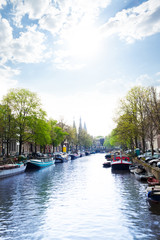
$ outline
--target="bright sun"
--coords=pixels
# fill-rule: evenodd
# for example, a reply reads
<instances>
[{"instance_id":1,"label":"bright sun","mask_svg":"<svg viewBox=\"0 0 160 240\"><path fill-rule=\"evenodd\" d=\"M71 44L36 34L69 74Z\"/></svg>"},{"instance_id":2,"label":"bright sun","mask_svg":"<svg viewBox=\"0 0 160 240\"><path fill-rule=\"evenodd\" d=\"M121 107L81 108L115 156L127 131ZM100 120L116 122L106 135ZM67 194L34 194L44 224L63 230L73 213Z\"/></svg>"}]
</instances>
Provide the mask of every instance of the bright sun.
<instances>
[{"instance_id":1,"label":"bright sun","mask_svg":"<svg viewBox=\"0 0 160 240\"><path fill-rule=\"evenodd\" d=\"M81 59L87 58L91 58L96 55L99 49L100 43L100 39L97 29L92 26L87 26L87 24L83 25L82 24L79 26L77 26L72 29L68 37L68 49L71 55L72 56L78 58L83 58Z\"/></svg>"}]
</instances>

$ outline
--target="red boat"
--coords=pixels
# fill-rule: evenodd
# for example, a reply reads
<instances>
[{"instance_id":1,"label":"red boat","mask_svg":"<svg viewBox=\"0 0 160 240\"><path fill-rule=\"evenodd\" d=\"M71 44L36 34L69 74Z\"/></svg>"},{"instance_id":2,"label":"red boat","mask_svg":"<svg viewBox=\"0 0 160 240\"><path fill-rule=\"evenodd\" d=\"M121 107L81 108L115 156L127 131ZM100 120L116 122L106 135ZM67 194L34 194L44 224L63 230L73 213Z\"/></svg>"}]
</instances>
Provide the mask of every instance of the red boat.
<instances>
[{"instance_id":1,"label":"red boat","mask_svg":"<svg viewBox=\"0 0 160 240\"><path fill-rule=\"evenodd\" d=\"M160 183L160 181L153 177L149 177L147 180L148 184L152 186L157 185L159 185Z\"/></svg>"},{"instance_id":2,"label":"red boat","mask_svg":"<svg viewBox=\"0 0 160 240\"><path fill-rule=\"evenodd\" d=\"M132 163L129 157L123 156L122 157L118 156L119 157L113 158L113 161L111 163L112 170L129 170L129 167Z\"/></svg>"}]
</instances>

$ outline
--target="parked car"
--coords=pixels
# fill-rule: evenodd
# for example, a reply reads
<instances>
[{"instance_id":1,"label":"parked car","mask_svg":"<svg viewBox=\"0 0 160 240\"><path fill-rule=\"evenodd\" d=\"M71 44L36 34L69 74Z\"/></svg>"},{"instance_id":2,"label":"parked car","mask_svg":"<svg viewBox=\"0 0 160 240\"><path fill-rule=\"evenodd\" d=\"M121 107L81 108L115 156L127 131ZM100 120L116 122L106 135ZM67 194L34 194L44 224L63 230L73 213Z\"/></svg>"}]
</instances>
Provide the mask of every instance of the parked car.
<instances>
[{"instance_id":1,"label":"parked car","mask_svg":"<svg viewBox=\"0 0 160 240\"><path fill-rule=\"evenodd\" d=\"M160 159L153 159L148 162L151 166L156 167L157 167L157 165L160 161Z\"/></svg>"},{"instance_id":2,"label":"parked car","mask_svg":"<svg viewBox=\"0 0 160 240\"><path fill-rule=\"evenodd\" d=\"M152 156L151 152L145 152L145 153L138 156L137 158L140 159L146 159L148 157Z\"/></svg>"},{"instance_id":3,"label":"parked car","mask_svg":"<svg viewBox=\"0 0 160 240\"><path fill-rule=\"evenodd\" d=\"M153 156L150 156L146 157L144 161L147 162L151 161L153 158L154 160Z\"/></svg>"},{"instance_id":4,"label":"parked car","mask_svg":"<svg viewBox=\"0 0 160 240\"><path fill-rule=\"evenodd\" d=\"M160 153L154 153L153 158L156 159L160 159Z\"/></svg>"}]
</instances>

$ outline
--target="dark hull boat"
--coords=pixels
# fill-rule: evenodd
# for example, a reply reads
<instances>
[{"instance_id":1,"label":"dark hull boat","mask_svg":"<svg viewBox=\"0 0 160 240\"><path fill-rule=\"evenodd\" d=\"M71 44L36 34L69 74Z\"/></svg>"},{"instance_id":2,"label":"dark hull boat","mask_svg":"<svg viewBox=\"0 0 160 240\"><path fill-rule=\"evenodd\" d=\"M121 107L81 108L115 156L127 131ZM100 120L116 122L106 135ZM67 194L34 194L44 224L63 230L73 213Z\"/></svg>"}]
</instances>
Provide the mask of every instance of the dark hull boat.
<instances>
[{"instance_id":1,"label":"dark hull boat","mask_svg":"<svg viewBox=\"0 0 160 240\"><path fill-rule=\"evenodd\" d=\"M111 161L107 161L103 163L103 167L106 168L112 167L111 166Z\"/></svg>"},{"instance_id":2,"label":"dark hull boat","mask_svg":"<svg viewBox=\"0 0 160 240\"><path fill-rule=\"evenodd\" d=\"M56 155L55 153L54 160L55 158L55 163L61 163L66 162L70 160L71 160L71 158L68 154L62 153L57 153Z\"/></svg>"},{"instance_id":3,"label":"dark hull boat","mask_svg":"<svg viewBox=\"0 0 160 240\"><path fill-rule=\"evenodd\" d=\"M129 170L129 167L132 163L130 159L128 158L130 157L126 157L122 156L123 157L119 157L113 158L113 161L111 163L112 170Z\"/></svg>"},{"instance_id":4,"label":"dark hull boat","mask_svg":"<svg viewBox=\"0 0 160 240\"><path fill-rule=\"evenodd\" d=\"M152 208L155 207L159 209L160 209L160 190L152 190L148 192L147 201L148 199L149 204Z\"/></svg>"},{"instance_id":5,"label":"dark hull boat","mask_svg":"<svg viewBox=\"0 0 160 240\"><path fill-rule=\"evenodd\" d=\"M71 160L74 160L80 157L80 154L72 153L74 154L70 154Z\"/></svg>"}]
</instances>

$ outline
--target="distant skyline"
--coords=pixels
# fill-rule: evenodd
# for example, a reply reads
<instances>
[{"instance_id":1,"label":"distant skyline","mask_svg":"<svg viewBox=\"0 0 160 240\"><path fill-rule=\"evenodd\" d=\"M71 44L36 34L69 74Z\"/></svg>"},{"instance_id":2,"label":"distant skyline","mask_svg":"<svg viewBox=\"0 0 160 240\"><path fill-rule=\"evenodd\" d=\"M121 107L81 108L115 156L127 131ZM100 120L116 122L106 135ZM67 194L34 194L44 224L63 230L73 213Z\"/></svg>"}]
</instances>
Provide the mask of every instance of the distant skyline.
<instances>
[{"instance_id":1,"label":"distant skyline","mask_svg":"<svg viewBox=\"0 0 160 240\"><path fill-rule=\"evenodd\" d=\"M113 121L118 105L119 99L123 98L132 87L137 86L155 86L159 89L160 81L160 0L150 0L146 1L140 0L53 0L0 0L0 96L0 100L5 95L10 88L26 88L37 93L40 98L47 115L58 121L63 118L66 124L73 125L73 119L79 127L79 119L82 118L82 125L86 124L88 133L94 136L105 136L109 134L115 126Z\"/></svg>"}]
</instances>

